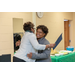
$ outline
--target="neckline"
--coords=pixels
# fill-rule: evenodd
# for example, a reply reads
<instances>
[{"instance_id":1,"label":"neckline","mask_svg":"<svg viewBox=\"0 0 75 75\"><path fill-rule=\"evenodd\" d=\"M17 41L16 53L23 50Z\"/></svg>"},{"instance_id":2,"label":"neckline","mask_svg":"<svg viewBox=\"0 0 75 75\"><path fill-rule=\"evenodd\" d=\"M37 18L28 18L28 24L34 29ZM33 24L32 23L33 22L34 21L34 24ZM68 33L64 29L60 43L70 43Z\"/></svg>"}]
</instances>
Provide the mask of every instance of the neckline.
<instances>
[{"instance_id":1,"label":"neckline","mask_svg":"<svg viewBox=\"0 0 75 75\"><path fill-rule=\"evenodd\" d=\"M34 33L32 31L26 30L28 31L24 31L27 32Z\"/></svg>"}]
</instances>

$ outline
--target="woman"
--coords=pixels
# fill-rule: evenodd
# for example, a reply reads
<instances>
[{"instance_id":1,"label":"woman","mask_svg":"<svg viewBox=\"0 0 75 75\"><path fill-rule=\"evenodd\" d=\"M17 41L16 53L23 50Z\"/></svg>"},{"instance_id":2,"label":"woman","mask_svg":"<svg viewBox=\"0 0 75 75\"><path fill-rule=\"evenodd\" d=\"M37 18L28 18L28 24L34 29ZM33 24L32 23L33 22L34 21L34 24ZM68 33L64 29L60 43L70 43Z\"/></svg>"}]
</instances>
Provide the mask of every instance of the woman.
<instances>
[{"instance_id":1,"label":"woman","mask_svg":"<svg viewBox=\"0 0 75 75\"><path fill-rule=\"evenodd\" d=\"M48 48L54 47L56 45L54 44L42 45L38 43L38 42L34 33L34 24L30 22L26 22L23 26L23 28L25 32L24 36L22 37L20 47L16 53L15 54L13 58L13 61L16 62L35 62L35 59L29 59L27 56L28 53L32 52L37 54L37 50L44 50ZM36 50L35 51L35 49L36 49Z\"/></svg>"},{"instance_id":2,"label":"woman","mask_svg":"<svg viewBox=\"0 0 75 75\"><path fill-rule=\"evenodd\" d=\"M16 41L18 43L20 43L21 39L21 35L20 35L17 33L15 33L14 36L14 52L19 49L19 46L16 45Z\"/></svg>"},{"instance_id":3,"label":"woman","mask_svg":"<svg viewBox=\"0 0 75 75\"><path fill-rule=\"evenodd\" d=\"M42 51L44 50L38 51L38 54L32 53L27 54L27 56L31 59L36 59L36 62L51 62L50 54L51 50L50 48L50 50L46 49L47 50ZM40 44L45 44L43 45L50 44L47 40L46 38L45 40L45 38L48 33L48 28L47 27L43 25L40 25L37 27L36 36L39 43Z\"/></svg>"}]
</instances>

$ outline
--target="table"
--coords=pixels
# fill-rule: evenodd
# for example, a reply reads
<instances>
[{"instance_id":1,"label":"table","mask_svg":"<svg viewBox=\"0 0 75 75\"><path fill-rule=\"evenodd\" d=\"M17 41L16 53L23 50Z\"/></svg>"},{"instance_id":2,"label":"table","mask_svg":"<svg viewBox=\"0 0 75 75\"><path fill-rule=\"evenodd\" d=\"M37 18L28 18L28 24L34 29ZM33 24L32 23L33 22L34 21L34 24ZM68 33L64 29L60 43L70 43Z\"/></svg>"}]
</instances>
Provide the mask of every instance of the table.
<instances>
[{"instance_id":1,"label":"table","mask_svg":"<svg viewBox=\"0 0 75 75\"><path fill-rule=\"evenodd\" d=\"M59 57L55 56L51 56L50 55L52 62L75 62L75 52L67 54L66 55L58 56Z\"/></svg>"}]
</instances>

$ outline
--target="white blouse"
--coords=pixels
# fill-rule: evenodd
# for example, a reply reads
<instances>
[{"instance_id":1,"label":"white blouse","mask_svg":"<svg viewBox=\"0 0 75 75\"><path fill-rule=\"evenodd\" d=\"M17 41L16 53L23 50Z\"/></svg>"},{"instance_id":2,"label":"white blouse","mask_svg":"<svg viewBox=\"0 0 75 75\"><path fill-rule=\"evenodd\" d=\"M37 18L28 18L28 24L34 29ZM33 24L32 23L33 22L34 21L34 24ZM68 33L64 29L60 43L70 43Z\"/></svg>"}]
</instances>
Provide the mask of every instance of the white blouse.
<instances>
[{"instance_id":1,"label":"white blouse","mask_svg":"<svg viewBox=\"0 0 75 75\"><path fill-rule=\"evenodd\" d=\"M39 44L34 33L26 32L25 33L23 37L22 36L20 47L17 52L16 52L14 56L18 58L22 59L28 62L35 62L36 59L29 59L27 56L28 53L32 52L33 53L37 53L37 50L45 50L46 45L43 45Z\"/></svg>"}]
</instances>

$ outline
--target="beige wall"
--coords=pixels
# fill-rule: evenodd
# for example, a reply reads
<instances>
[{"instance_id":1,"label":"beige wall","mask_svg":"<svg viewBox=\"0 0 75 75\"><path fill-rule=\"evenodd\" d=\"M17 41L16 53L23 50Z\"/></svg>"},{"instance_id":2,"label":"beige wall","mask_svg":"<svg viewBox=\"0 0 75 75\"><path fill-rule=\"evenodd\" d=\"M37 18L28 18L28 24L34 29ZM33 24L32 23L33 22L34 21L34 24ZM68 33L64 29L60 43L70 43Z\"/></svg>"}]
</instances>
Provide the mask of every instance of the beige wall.
<instances>
[{"instance_id":1,"label":"beige wall","mask_svg":"<svg viewBox=\"0 0 75 75\"><path fill-rule=\"evenodd\" d=\"M63 33L63 39L59 45L58 45L56 49L59 50L63 50L64 48L64 19L73 20L73 13L71 12L44 12L44 14L42 18L41 19L37 17L36 18L36 24L37 26L41 24L46 25L48 27L49 31L48 35L46 37L49 41L51 43L55 43L55 42L60 34Z\"/></svg>"},{"instance_id":2,"label":"beige wall","mask_svg":"<svg viewBox=\"0 0 75 75\"><path fill-rule=\"evenodd\" d=\"M23 19L19 18L13 18L13 33L17 33L24 32L23 27Z\"/></svg>"},{"instance_id":3,"label":"beige wall","mask_svg":"<svg viewBox=\"0 0 75 75\"><path fill-rule=\"evenodd\" d=\"M72 35L73 37L72 36L73 41L73 45L75 49L75 12L73 12L73 25L72 29L73 29Z\"/></svg>"},{"instance_id":4,"label":"beige wall","mask_svg":"<svg viewBox=\"0 0 75 75\"><path fill-rule=\"evenodd\" d=\"M23 19L23 23L27 21L31 21L32 23L32 12L0 12L0 54L9 54L10 53L13 57L14 52L13 49L14 51L13 46L13 18L22 18ZM12 60L12 59L11 58L11 60Z\"/></svg>"},{"instance_id":5,"label":"beige wall","mask_svg":"<svg viewBox=\"0 0 75 75\"><path fill-rule=\"evenodd\" d=\"M13 49L14 51L13 46L13 18L21 18L23 19L23 23L27 21L35 22L33 23L37 25L37 26L41 24L45 25L49 28L49 32L46 38L48 39L50 43L54 43L60 34L63 33L63 39L62 41L56 49L59 50L65 49L64 48L64 19L73 20L69 23L71 24L71 29L70 27L71 33L70 31L71 35L71 38L70 36L71 40L71 46L72 44L75 48L75 42L73 41L75 41L74 37L75 39L75 33L74 35L75 31L75 28L74 30L75 26L75 13L69 12L44 12L44 16L40 19L38 18L35 12L34 13L30 12L0 12L0 54L8 54L10 53L13 57L14 52Z\"/></svg>"}]
</instances>

